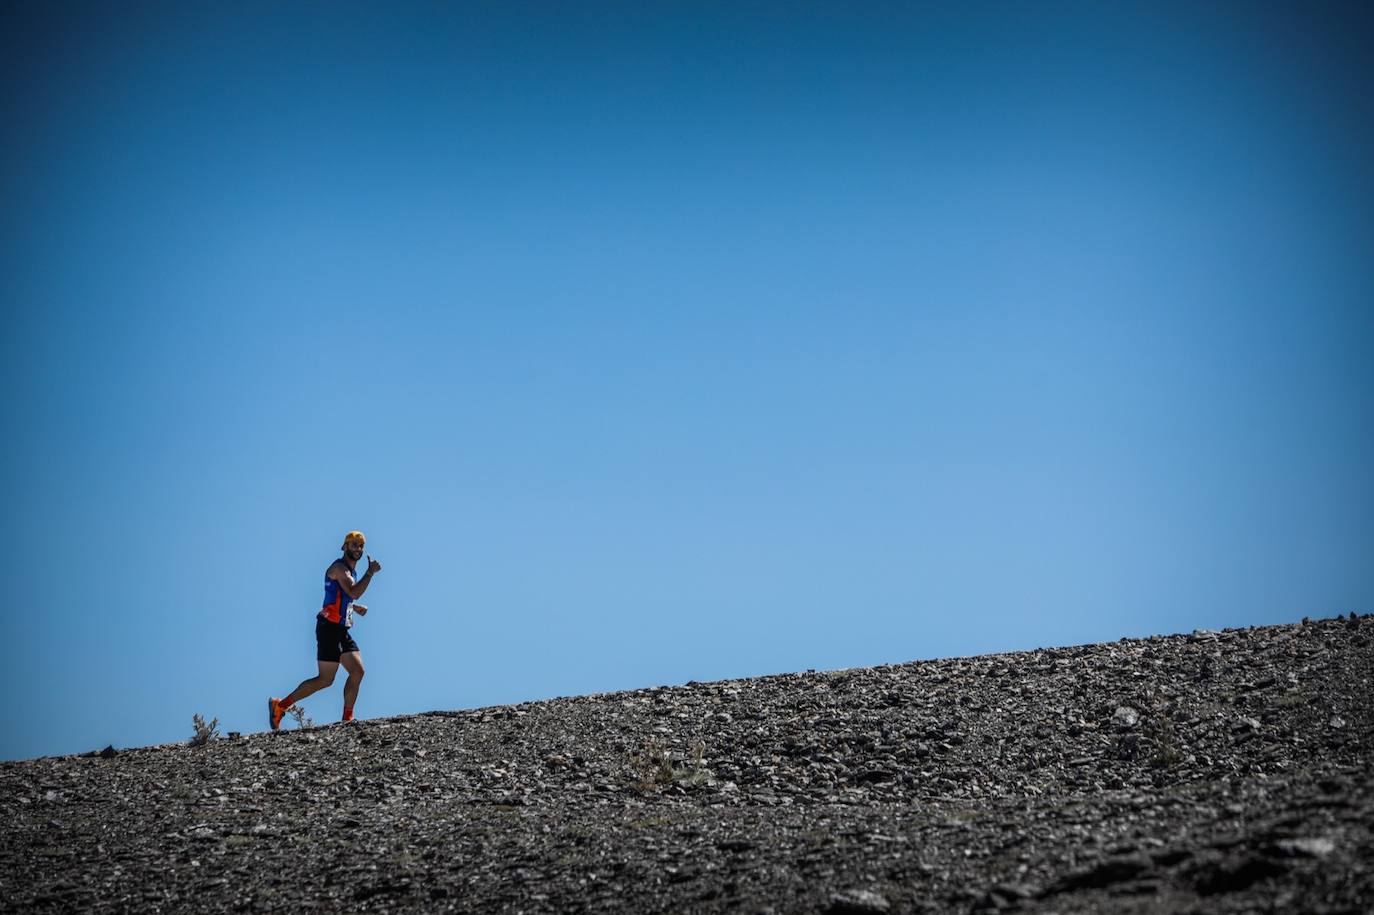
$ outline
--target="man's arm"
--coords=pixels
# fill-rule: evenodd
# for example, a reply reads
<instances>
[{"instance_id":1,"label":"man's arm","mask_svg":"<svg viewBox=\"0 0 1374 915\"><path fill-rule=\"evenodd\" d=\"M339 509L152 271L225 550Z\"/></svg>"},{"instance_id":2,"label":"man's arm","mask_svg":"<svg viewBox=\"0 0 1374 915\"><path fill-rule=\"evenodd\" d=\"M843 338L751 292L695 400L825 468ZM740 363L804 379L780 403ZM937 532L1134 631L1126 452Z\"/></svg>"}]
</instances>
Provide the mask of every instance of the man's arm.
<instances>
[{"instance_id":1,"label":"man's arm","mask_svg":"<svg viewBox=\"0 0 1374 915\"><path fill-rule=\"evenodd\" d=\"M355 581L351 571L345 562L338 560L329 567L328 577L337 582L342 590L353 600L360 598L367 589L374 574L381 569L381 564L368 556L368 568L361 578Z\"/></svg>"}]
</instances>

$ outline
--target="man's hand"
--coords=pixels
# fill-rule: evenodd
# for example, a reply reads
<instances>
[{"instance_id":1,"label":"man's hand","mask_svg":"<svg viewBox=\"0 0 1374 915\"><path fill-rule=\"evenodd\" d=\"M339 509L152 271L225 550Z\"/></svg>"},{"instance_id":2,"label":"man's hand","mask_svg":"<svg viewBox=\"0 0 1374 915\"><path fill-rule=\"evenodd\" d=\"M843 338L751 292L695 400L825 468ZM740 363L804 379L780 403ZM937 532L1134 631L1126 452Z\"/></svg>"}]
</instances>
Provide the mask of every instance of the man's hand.
<instances>
[{"instance_id":1,"label":"man's hand","mask_svg":"<svg viewBox=\"0 0 1374 915\"><path fill-rule=\"evenodd\" d=\"M351 605L351 609L360 615L364 616L367 614L368 610L367 606L355 602Z\"/></svg>"},{"instance_id":2,"label":"man's hand","mask_svg":"<svg viewBox=\"0 0 1374 915\"><path fill-rule=\"evenodd\" d=\"M373 560L368 554L367 558L368 564L367 574L375 574L381 570L382 566L380 562Z\"/></svg>"}]
</instances>

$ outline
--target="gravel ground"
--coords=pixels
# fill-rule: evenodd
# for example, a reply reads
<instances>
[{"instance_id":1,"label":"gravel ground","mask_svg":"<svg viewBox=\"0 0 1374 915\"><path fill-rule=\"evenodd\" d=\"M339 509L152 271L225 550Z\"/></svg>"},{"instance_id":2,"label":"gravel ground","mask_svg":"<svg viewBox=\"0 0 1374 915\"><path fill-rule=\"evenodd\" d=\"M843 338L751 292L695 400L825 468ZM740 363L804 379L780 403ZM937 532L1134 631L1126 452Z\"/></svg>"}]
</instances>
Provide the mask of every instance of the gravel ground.
<instances>
[{"instance_id":1,"label":"gravel ground","mask_svg":"<svg viewBox=\"0 0 1374 915\"><path fill-rule=\"evenodd\" d=\"M1374 912L1374 705L1374 616L839 671L772 676L375 720L185 744L0 763L0 912L134 911L791 912Z\"/></svg>"}]
</instances>

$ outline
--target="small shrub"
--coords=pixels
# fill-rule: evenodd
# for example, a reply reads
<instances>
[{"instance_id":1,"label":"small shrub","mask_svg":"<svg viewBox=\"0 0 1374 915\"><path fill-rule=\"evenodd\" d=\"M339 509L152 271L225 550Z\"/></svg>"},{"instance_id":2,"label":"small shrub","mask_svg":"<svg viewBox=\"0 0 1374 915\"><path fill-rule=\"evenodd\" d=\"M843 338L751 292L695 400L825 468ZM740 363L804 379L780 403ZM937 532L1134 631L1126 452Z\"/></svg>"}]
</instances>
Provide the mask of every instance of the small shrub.
<instances>
[{"instance_id":1,"label":"small shrub","mask_svg":"<svg viewBox=\"0 0 1374 915\"><path fill-rule=\"evenodd\" d=\"M711 775L705 768L703 762L705 743L698 741L693 747L690 761L687 765L685 771L679 773L679 780L689 785L693 786L705 783Z\"/></svg>"},{"instance_id":2,"label":"small shrub","mask_svg":"<svg viewBox=\"0 0 1374 915\"><path fill-rule=\"evenodd\" d=\"M199 713L193 713L193 721L194 733L189 745L196 746L201 746L218 736L218 717L212 719L208 724Z\"/></svg>"},{"instance_id":3,"label":"small shrub","mask_svg":"<svg viewBox=\"0 0 1374 915\"><path fill-rule=\"evenodd\" d=\"M640 754L631 759L631 767L639 778L634 786L637 790L646 791L672 783L673 767L669 753L658 741L652 740L646 742Z\"/></svg>"},{"instance_id":4,"label":"small shrub","mask_svg":"<svg viewBox=\"0 0 1374 915\"><path fill-rule=\"evenodd\" d=\"M1178 763L1185 757L1171 718L1162 715L1156 727L1155 736L1157 744L1157 749L1150 762L1155 768L1168 768Z\"/></svg>"},{"instance_id":5,"label":"small shrub","mask_svg":"<svg viewBox=\"0 0 1374 915\"><path fill-rule=\"evenodd\" d=\"M694 745L689 760L675 761L672 753L656 740L650 740L645 743L643 751L631 760L631 766L637 776L634 788L642 792L665 788L675 784L695 786L706 782L710 776L703 763L705 745L701 741Z\"/></svg>"},{"instance_id":6,"label":"small shrub","mask_svg":"<svg viewBox=\"0 0 1374 915\"><path fill-rule=\"evenodd\" d=\"M306 715L303 708L298 704L288 709L288 713L296 723L297 729L305 729L314 728L314 721Z\"/></svg>"}]
</instances>

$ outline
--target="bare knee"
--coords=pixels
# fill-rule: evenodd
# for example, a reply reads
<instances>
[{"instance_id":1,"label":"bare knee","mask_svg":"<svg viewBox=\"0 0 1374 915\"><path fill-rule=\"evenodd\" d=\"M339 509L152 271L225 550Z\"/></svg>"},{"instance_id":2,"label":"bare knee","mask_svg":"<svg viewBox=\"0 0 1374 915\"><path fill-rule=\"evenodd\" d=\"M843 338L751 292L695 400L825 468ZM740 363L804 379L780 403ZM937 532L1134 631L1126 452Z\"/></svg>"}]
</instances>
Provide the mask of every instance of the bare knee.
<instances>
[{"instance_id":1,"label":"bare knee","mask_svg":"<svg viewBox=\"0 0 1374 915\"><path fill-rule=\"evenodd\" d=\"M344 656L342 663L348 674L348 682L356 683L363 678L365 671L364 666L359 653L352 653Z\"/></svg>"}]
</instances>

